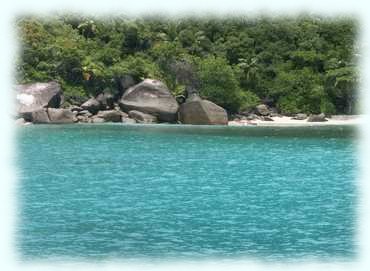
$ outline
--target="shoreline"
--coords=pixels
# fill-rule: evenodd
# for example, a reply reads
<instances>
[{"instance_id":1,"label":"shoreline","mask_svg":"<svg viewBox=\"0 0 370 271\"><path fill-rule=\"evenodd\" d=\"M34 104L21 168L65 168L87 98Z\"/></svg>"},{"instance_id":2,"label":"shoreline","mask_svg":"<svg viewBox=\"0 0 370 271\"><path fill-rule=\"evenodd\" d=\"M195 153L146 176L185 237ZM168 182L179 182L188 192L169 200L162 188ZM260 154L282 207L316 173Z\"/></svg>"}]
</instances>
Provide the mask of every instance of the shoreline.
<instances>
[{"instance_id":1,"label":"shoreline","mask_svg":"<svg viewBox=\"0 0 370 271\"><path fill-rule=\"evenodd\" d=\"M240 112L236 114L228 113L225 109L210 101L201 98L198 93L193 93L182 102L176 100L163 82L148 78L127 88L125 94L119 99L111 94L103 92L89 99L81 104L61 104L63 97L63 92L59 83L55 81L44 83L35 83L23 85L17 85L17 110L14 115L16 125L42 124L102 123L111 122L134 124L135 123L146 124L163 123L183 125L211 125L283 127L353 125L363 124L364 115L339 115L325 116L325 113L316 114L302 113L281 115L277 109L261 103L247 112Z\"/></svg>"},{"instance_id":2,"label":"shoreline","mask_svg":"<svg viewBox=\"0 0 370 271\"><path fill-rule=\"evenodd\" d=\"M260 119L252 120L247 120L229 121L227 126L251 126L274 127L298 127L303 126L307 127L314 126L338 126L349 125L353 126L360 125L364 123L364 115L334 115L330 118L327 118L327 121L319 122L309 122L306 120L297 120L287 116L281 116L271 117L272 121L258 120Z\"/></svg>"},{"instance_id":3,"label":"shoreline","mask_svg":"<svg viewBox=\"0 0 370 271\"><path fill-rule=\"evenodd\" d=\"M149 126L166 125L170 126L203 127L214 127L218 126L229 127L307 127L330 126L356 126L360 125L364 123L364 115L334 115L330 118L327 118L327 121L319 122L309 122L306 120L295 120L290 117L286 116L282 116L270 117L274 121L259 120L261 119L251 120L242 120L234 121L236 120L228 121L228 125L198 125L175 123L127 123L109 122L95 123L88 122L84 123L82 122L72 123L69 124L73 125L77 124L88 125L100 125L109 124L142 126L151 125ZM57 124L53 123L35 124L31 122L27 122L25 123L16 125L16 126L43 125L61 125L64 123Z\"/></svg>"}]
</instances>

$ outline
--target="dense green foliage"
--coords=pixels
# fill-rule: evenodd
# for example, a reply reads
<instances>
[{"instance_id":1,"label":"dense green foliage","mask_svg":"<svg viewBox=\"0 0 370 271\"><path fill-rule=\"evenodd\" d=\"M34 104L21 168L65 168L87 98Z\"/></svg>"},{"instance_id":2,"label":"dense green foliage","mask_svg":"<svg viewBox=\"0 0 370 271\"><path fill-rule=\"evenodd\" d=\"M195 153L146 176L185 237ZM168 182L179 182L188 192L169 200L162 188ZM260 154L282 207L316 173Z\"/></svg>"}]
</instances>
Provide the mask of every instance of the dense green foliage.
<instances>
[{"instance_id":1,"label":"dense green foliage","mask_svg":"<svg viewBox=\"0 0 370 271\"><path fill-rule=\"evenodd\" d=\"M263 101L275 106L283 113L303 112L308 113L353 113L355 109L357 80L355 63L356 47L356 23L350 18L322 18L313 16L260 18L180 18L174 19L153 17L136 19L119 17L108 19L90 18L68 15L49 18L23 17L17 20L22 49L22 53L17 66L19 83L29 82L57 80L63 85L67 98L82 99L108 89L114 93L119 91L119 80L123 75L130 74L138 81L149 77L163 80L176 95L183 92L187 84L193 84L203 97L215 102L232 112L245 111ZM176 64L181 62L191 66L191 72L187 72L188 80L180 80Z\"/></svg>"}]
</instances>

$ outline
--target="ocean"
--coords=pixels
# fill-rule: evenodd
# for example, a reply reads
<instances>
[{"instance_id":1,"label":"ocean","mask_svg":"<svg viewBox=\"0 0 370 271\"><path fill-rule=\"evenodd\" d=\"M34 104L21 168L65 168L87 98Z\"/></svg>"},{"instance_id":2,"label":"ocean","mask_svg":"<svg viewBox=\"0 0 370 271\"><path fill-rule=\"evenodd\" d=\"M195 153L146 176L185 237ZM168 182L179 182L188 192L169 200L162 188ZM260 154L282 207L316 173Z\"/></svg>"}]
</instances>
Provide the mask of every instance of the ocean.
<instances>
[{"instance_id":1,"label":"ocean","mask_svg":"<svg viewBox=\"0 0 370 271\"><path fill-rule=\"evenodd\" d=\"M72 125L32 125L19 128L17 132L17 148L18 186L17 190L18 212L16 243L20 259L25 261L48 259L61 260L200 259L217 258L228 259L241 258L271 261L315 259L323 260L338 259L349 260L356 256L356 222L357 140L354 128L341 126L331 127L238 127L171 125L76 124Z\"/></svg>"}]
</instances>

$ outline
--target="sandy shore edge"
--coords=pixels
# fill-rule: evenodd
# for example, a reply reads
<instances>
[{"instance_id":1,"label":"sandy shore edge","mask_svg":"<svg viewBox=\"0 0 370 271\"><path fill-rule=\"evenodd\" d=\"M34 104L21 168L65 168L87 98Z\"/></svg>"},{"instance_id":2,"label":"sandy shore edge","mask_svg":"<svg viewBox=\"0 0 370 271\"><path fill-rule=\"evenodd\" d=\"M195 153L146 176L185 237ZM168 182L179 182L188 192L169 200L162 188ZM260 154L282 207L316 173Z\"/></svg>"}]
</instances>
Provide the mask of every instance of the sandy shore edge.
<instances>
[{"instance_id":1,"label":"sandy shore edge","mask_svg":"<svg viewBox=\"0 0 370 271\"><path fill-rule=\"evenodd\" d=\"M249 121L247 120L229 121L228 124L230 126L286 126L284 127L291 126L315 126L338 125L361 125L364 121L364 115L337 115L327 119L327 121L323 122L307 122L307 120L296 120L291 118L287 116L275 117L270 117L274 121L270 121L258 120L259 119Z\"/></svg>"}]
</instances>

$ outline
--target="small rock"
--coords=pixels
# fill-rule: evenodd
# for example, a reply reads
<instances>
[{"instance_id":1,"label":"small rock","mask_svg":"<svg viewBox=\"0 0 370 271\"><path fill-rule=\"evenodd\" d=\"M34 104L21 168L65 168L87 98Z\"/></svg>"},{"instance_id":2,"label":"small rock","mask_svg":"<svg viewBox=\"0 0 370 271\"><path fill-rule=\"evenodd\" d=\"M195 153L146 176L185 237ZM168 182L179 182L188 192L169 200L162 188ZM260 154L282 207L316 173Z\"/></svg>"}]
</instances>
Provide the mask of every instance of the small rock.
<instances>
[{"instance_id":1,"label":"small rock","mask_svg":"<svg viewBox=\"0 0 370 271\"><path fill-rule=\"evenodd\" d=\"M102 109L102 107L99 101L94 98L90 98L90 99L81 105L81 106L84 110L88 110L90 113L95 114L101 109Z\"/></svg>"},{"instance_id":2,"label":"small rock","mask_svg":"<svg viewBox=\"0 0 370 271\"><path fill-rule=\"evenodd\" d=\"M273 119L267 116L264 116L263 119L265 121L275 121Z\"/></svg>"},{"instance_id":3,"label":"small rock","mask_svg":"<svg viewBox=\"0 0 370 271\"><path fill-rule=\"evenodd\" d=\"M269 114L271 115L269 116L274 117L278 117L281 115L278 113L273 112Z\"/></svg>"},{"instance_id":4,"label":"small rock","mask_svg":"<svg viewBox=\"0 0 370 271\"><path fill-rule=\"evenodd\" d=\"M322 113L318 115L313 114L308 117L307 122L322 122L329 121L326 118L324 113Z\"/></svg>"},{"instance_id":5,"label":"small rock","mask_svg":"<svg viewBox=\"0 0 370 271\"><path fill-rule=\"evenodd\" d=\"M94 115L87 110L83 110L77 113L78 116L81 116L79 115L87 117L92 117L90 116Z\"/></svg>"},{"instance_id":6,"label":"small rock","mask_svg":"<svg viewBox=\"0 0 370 271\"><path fill-rule=\"evenodd\" d=\"M89 121L89 118L83 115L79 115L75 118L77 118L78 122L84 122L85 123Z\"/></svg>"},{"instance_id":7,"label":"small rock","mask_svg":"<svg viewBox=\"0 0 370 271\"><path fill-rule=\"evenodd\" d=\"M260 119L258 118L260 117L255 114L248 114L246 117L247 120L251 120Z\"/></svg>"},{"instance_id":8,"label":"small rock","mask_svg":"<svg viewBox=\"0 0 370 271\"><path fill-rule=\"evenodd\" d=\"M202 101L202 99L197 92L195 92L191 93L186 99L186 103L187 102Z\"/></svg>"},{"instance_id":9,"label":"small rock","mask_svg":"<svg viewBox=\"0 0 370 271\"><path fill-rule=\"evenodd\" d=\"M254 113L250 110L247 110L239 112L240 115L247 116L251 114L252 113Z\"/></svg>"},{"instance_id":10,"label":"small rock","mask_svg":"<svg viewBox=\"0 0 370 271\"><path fill-rule=\"evenodd\" d=\"M277 108L275 107L269 107L270 115L273 114L278 114L279 113Z\"/></svg>"},{"instance_id":11,"label":"small rock","mask_svg":"<svg viewBox=\"0 0 370 271\"><path fill-rule=\"evenodd\" d=\"M101 93L95 98L100 104L100 106L102 110L113 109L114 107L114 99L112 94L110 93Z\"/></svg>"},{"instance_id":12,"label":"small rock","mask_svg":"<svg viewBox=\"0 0 370 271\"><path fill-rule=\"evenodd\" d=\"M299 113L295 115L292 119L299 120L303 120L307 119L307 114L301 113Z\"/></svg>"},{"instance_id":13,"label":"small rock","mask_svg":"<svg viewBox=\"0 0 370 271\"><path fill-rule=\"evenodd\" d=\"M120 112L121 116L121 118L129 118L129 115L126 113L119 110L116 111Z\"/></svg>"},{"instance_id":14,"label":"small rock","mask_svg":"<svg viewBox=\"0 0 370 271\"><path fill-rule=\"evenodd\" d=\"M179 95L175 97L175 98L177 102L177 103L181 105L181 104L185 103L186 99L184 95Z\"/></svg>"},{"instance_id":15,"label":"small rock","mask_svg":"<svg viewBox=\"0 0 370 271\"><path fill-rule=\"evenodd\" d=\"M106 122L121 122L122 115L120 111L112 110L108 110L104 111L100 111L97 113L97 117L103 118Z\"/></svg>"},{"instance_id":16,"label":"small rock","mask_svg":"<svg viewBox=\"0 0 370 271\"><path fill-rule=\"evenodd\" d=\"M123 91L135 85L136 83L134 79L131 75L124 75L120 80L120 84Z\"/></svg>"},{"instance_id":17,"label":"small rock","mask_svg":"<svg viewBox=\"0 0 370 271\"><path fill-rule=\"evenodd\" d=\"M79 112L83 111L83 108L82 107L73 105L74 106L69 106L71 107L67 108L73 112Z\"/></svg>"},{"instance_id":18,"label":"small rock","mask_svg":"<svg viewBox=\"0 0 370 271\"><path fill-rule=\"evenodd\" d=\"M136 110L132 110L130 111L129 112L129 117L135 120L140 123L154 123L158 122L156 117L152 115L148 114Z\"/></svg>"},{"instance_id":19,"label":"small rock","mask_svg":"<svg viewBox=\"0 0 370 271\"><path fill-rule=\"evenodd\" d=\"M49 123L50 121L50 117L48 113L47 113L45 109L43 109L38 111L32 112L32 122L35 123Z\"/></svg>"},{"instance_id":20,"label":"small rock","mask_svg":"<svg viewBox=\"0 0 370 271\"><path fill-rule=\"evenodd\" d=\"M134 119L123 117L122 119L122 123L131 124L135 124L136 123L135 119Z\"/></svg>"},{"instance_id":21,"label":"small rock","mask_svg":"<svg viewBox=\"0 0 370 271\"><path fill-rule=\"evenodd\" d=\"M259 115L266 116L270 114L270 111L267 105L263 104L259 104L261 105L257 105L256 108L256 113Z\"/></svg>"},{"instance_id":22,"label":"small rock","mask_svg":"<svg viewBox=\"0 0 370 271\"><path fill-rule=\"evenodd\" d=\"M100 117L94 116L95 117L91 118L91 122L94 123L103 123L106 121L104 119Z\"/></svg>"},{"instance_id":23,"label":"small rock","mask_svg":"<svg viewBox=\"0 0 370 271\"><path fill-rule=\"evenodd\" d=\"M15 124L21 126L25 124L26 122L24 118L18 118L15 122Z\"/></svg>"},{"instance_id":24,"label":"small rock","mask_svg":"<svg viewBox=\"0 0 370 271\"><path fill-rule=\"evenodd\" d=\"M73 123L77 121L76 115L77 114L68 109L62 109L48 108L48 112L49 118L51 123Z\"/></svg>"}]
</instances>

